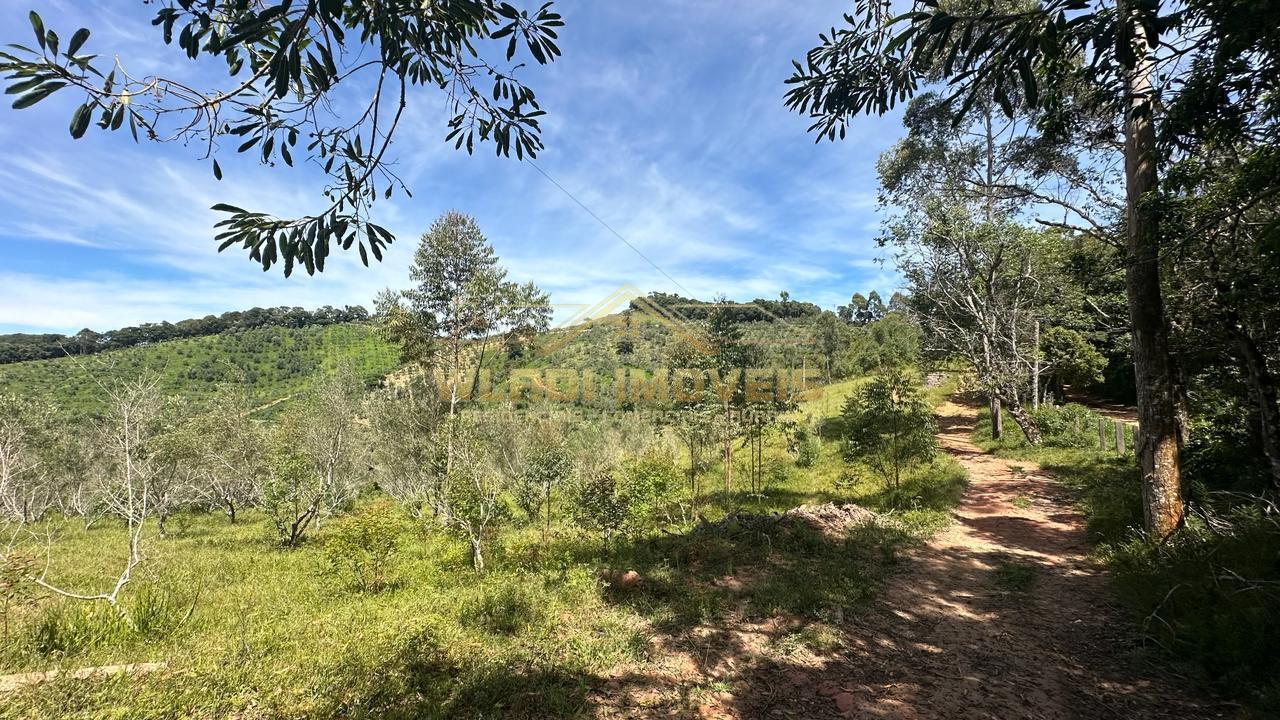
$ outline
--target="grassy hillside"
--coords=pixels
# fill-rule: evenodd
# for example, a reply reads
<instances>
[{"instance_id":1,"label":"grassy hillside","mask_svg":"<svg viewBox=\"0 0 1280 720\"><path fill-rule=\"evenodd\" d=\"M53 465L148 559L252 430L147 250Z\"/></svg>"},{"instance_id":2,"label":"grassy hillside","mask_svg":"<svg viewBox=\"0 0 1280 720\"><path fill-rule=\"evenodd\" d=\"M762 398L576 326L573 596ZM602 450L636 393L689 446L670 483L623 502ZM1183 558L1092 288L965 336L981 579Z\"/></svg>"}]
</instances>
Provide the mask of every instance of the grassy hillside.
<instances>
[{"instance_id":1,"label":"grassy hillside","mask_svg":"<svg viewBox=\"0 0 1280 720\"><path fill-rule=\"evenodd\" d=\"M164 393L197 400L213 392L219 383L245 382L251 386L254 398L263 404L303 391L315 374L350 361L362 377L374 382L397 366L397 351L365 324L340 324L299 328L270 327L146 345L85 357L73 357L0 365L0 392L39 397L52 401L69 414L95 413L101 409L103 394L97 383L135 377L144 372L157 373Z\"/></svg>"}]
</instances>

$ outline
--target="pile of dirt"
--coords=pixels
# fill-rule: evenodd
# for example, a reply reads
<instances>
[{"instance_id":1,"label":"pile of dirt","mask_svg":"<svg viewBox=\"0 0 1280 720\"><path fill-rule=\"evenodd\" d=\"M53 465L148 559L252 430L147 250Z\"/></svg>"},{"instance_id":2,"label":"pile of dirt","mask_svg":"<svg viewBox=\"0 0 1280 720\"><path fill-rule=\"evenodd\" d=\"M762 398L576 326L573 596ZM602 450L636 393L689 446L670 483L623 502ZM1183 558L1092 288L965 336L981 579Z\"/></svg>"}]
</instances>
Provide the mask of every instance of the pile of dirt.
<instances>
[{"instance_id":1,"label":"pile of dirt","mask_svg":"<svg viewBox=\"0 0 1280 720\"><path fill-rule=\"evenodd\" d=\"M782 513L760 514L736 511L715 522L704 521L699 530L730 536L735 536L747 533L769 533L804 526L816 529L831 537L842 537L851 529L875 522L878 517L875 513L856 504L832 502L818 505L808 504L799 506Z\"/></svg>"},{"instance_id":2,"label":"pile of dirt","mask_svg":"<svg viewBox=\"0 0 1280 720\"><path fill-rule=\"evenodd\" d=\"M830 535L841 536L854 528L875 522L878 517L874 512L856 504L831 502L819 505L802 505L787 511L782 516L791 521L802 521Z\"/></svg>"}]
</instances>

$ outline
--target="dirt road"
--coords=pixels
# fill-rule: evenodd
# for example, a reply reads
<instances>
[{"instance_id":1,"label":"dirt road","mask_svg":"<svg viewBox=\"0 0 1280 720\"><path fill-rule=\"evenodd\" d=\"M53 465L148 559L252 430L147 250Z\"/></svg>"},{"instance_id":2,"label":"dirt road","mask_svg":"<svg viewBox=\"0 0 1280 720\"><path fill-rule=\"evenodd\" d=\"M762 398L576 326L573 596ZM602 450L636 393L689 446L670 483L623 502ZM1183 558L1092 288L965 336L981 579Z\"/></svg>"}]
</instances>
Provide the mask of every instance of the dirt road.
<instances>
[{"instance_id":1,"label":"dirt road","mask_svg":"<svg viewBox=\"0 0 1280 720\"><path fill-rule=\"evenodd\" d=\"M971 484L955 513L956 522L911 555L908 568L889 582L880 597L878 610L856 619L845 641L855 648L808 671L789 669L768 694L755 687L759 702L743 708L742 717L1011 719L1108 718L1229 718L1236 713L1185 695L1185 682L1143 662L1133 623L1115 603L1100 571L1089 559L1083 519L1071 509L1061 487L1030 464L985 455L969 441L977 410L949 402L939 410L941 446L968 469Z\"/></svg>"}]
</instances>

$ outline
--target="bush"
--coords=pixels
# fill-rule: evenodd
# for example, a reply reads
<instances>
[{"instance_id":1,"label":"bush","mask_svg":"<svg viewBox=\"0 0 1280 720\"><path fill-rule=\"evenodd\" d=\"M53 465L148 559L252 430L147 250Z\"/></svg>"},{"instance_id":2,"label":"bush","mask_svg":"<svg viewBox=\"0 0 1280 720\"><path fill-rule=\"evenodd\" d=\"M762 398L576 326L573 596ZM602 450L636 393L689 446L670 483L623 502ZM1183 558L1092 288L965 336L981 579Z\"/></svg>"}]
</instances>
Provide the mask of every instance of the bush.
<instances>
[{"instance_id":1,"label":"bush","mask_svg":"<svg viewBox=\"0 0 1280 720\"><path fill-rule=\"evenodd\" d=\"M388 577L402 527L401 517L391 502L379 501L344 519L335 526L325 546L325 555L328 565L346 586L361 592L377 592L389 586Z\"/></svg>"},{"instance_id":2,"label":"bush","mask_svg":"<svg viewBox=\"0 0 1280 720\"><path fill-rule=\"evenodd\" d=\"M1093 448L1098 445L1097 426L1099 415L1084 406L1073 402L1062 406L1050 405L1043 405L1031 412L1033 420L1040 431L1045 445L1058 447Z\"/></svg>"},{"instance_id":3,"label":"bush","mask_svg":"<svg viewBox=\"0 0 1280 720\"><path fill-rule=\"evenodd\" d=\"M573 458L562 442L541 441L532 448L523 470L515 480L513 490L513 498L520 509L532 520L536 519L541 509L545 506L547 522L551 522L551 502L554 489L568 480L573 472Z\"/></svg>"},{"instance_id":4,"label":"bush","mask_svg":"<svg viewBox=\"0 0 1280 720\"><path fill-rule=\"evenodd\" d=\"M1235 507L1216 520L1214 531L1195 521L1162 544L1156 545L1137 535L1103 549L1122 597L1144 621L1144 629L1174 655L1195 661L1203 679L1225 691L1239 693L1241 688L1252 688L1251 702L1266 714L1280 709L1280 600L1280 519L1259 505Z\"/></svg>"},{"instance_id":5,"label":"bush","mask_svg":"<svg viewBox=\"0 0 1280 720\"><path fill-rule=\"evenodd\" d=\"M276 438L268 453L267 472L262 484L260 501L263 511L267 514L276 533L276 539L283 547L296 547L301 541L309 522L316 517L324 490L306 457L289 446L286 438Z\"/></svg>"},{"instance_id":6,"label":"bush","mask_svg":"<svg viewBox=\"0 0 1280 720\"><path fill-rule=\"evenodd\" d=\"M671 456L657 451L652 451L624 463L623 471L624 479L623 491L629 498L630 511L627 530L631 532L641 532L652 526L662 513L673 490L682 484L682 473Z\"/></svg>"},{"instance_id":7,"label":"bush","mask_svg":"<svg viewBox=\"0 0 1280 720\"><path fill-rule=\"evenodd\" d=\"M609 552L611 538L620 533L635 534L651 528L667 494L680 483L681 475L672 460L658 454L647 455L630 459L618 470L598 472L583 480L578 486L574 504L573 518L586 527L599 531L602 535L605 552Z\"/></svg>"}]
</instances>

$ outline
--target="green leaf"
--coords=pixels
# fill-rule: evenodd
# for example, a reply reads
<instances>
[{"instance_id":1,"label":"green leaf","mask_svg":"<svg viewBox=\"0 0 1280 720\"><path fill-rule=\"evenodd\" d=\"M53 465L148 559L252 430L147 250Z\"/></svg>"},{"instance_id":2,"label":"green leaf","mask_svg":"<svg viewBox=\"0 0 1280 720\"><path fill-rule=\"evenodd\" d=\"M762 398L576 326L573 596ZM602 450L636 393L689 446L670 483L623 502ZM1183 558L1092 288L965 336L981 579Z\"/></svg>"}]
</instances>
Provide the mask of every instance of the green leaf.
<instances>
[{"instance_id":1,"label":"green leaf","mask_svg":"<svg viewBox=\"0 0 1280 720\"><path fill-rule=\"evenodd\" d=\"M46 32L42 21L40 17L34 10L29 13L29 19L32 26L41 49L45 49L46 45Z\"/></svg>"},{"instance_id":2,"label":"green leaf","mask_svg":"<svg viewBox=\"0 0 1280 720\"><path fill-rule=\"evenodd\" d=\"M68 45L66 52L67 55L74 55L83 45L90 35L90 31L85 28L80 28L72 37Z\"/></svg>"},{"instance_id":3,"label":"green leaf","mask_svg":"<svg viewBox=\"0 0 1280 720\"><path fill-rule=\"evenodd\" d=\"M72 137L78 139L84 135L91 119L93 107L92 103L85 103L78 107L72 117L69 130Z\"/></svg>"},{"instance_id":4,"label":"green leaf","mask_svg":"<svg viewBox=\"0 0 1280 720\"><path fill-rule=\"evenodd\" d=\"M239 214L244 214L248 213L244 209L224 203L217 203L211 207L211 210L218 212L223 212Z\"/></svg>"},{"instance_id":5,"label":"green leaf","mask_svg":"<svg viewBox=\"0 0 1280 720\"><path fill-rule=\"evenodd\" d=\"M65 82L52 82L41 86L33 91L18 98L11 106L15 109L25 109L35 104L49 95L53 92L65 86Z\"/></svg>"},{"instance_id":6,"label":"green leaf","mask_svg":"<svg viewBox=\"0 0 1280 720\"><path fill-rule=\"evenodd\" d=\"M216 180L222 180L223 175L218 161L215 158L213 161L213 172Z\"/></svg>"},{"instance_id":7,"label":"green leaf","mask_svg":"<svg viewBox=\"0 0 1280 720\"><path fill-rule=\"evenodd\" d=\"M5 90L6 94L18 94L26 92L38 86L47 80L50 76L42 74L33 78L16 83Z\"/></svg>"}]
</instances>

